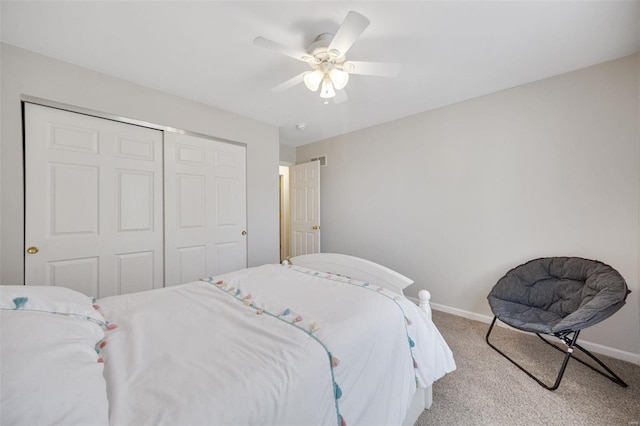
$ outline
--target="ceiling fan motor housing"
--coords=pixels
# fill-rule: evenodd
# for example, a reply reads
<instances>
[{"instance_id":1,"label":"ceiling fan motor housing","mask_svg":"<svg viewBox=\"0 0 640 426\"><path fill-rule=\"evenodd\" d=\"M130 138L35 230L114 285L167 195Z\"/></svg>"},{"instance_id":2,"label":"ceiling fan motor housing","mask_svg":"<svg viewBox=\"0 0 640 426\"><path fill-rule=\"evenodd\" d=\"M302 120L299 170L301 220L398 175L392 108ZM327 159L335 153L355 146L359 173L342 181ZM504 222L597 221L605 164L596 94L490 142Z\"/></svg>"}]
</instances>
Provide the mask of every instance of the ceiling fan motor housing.
<instances>
[{"instance_id":1,"label":"ceiling fan motor housing","mask_svg":"<svg viewBox=\"0 0 640 426\"><path fill-rule=\"evenodd\" d=\"M309 62L319 64L325 62L330 62L339 65L344 62L344 55L336 49L328 49L334 37L334 35L330 33L322 33L316 37L312 43L308 47L307 52L311 55L314 60Z\"/></svg>"}]
</instances>

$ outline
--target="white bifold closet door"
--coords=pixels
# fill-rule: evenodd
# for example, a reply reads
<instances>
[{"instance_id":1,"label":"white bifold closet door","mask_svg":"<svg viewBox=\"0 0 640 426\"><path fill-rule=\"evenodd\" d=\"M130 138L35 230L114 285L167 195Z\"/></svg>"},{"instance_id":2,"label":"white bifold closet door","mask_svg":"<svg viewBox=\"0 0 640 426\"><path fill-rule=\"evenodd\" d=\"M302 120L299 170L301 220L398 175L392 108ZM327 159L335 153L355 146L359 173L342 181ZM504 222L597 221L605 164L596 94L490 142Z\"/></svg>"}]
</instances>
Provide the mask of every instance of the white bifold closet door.
<instances>
[{"instance_id":1,"label":"white bifold closet door","mask_svg":"<svg viewBox=\"0 0 640 426\"><path fill-rule=\"evenodd\" d=\"M163 286L163 175L162 132L146 128L31 104L25 104L25 283L29 285L51 285L68 287L98 297L146 290Z\"/></svg>"},{"instance_id":2,"label":"white bifold closet door","mask_svg":"<svg viewBox=\"0 0 640 426\"><path fill-rule=\"evenodd\" d=\"M205 277L241 269L247 267L246 220L246 147L184 134L166 133L165 141L165 286L181 284Z\"/></svg>"},{"instance_id":3,"label":"white bifold closet door","mask_svg":"<svg viewBox=\"0 0 640 426\"><path fill-rule=\"evenodd\" d=\"M25 283L29 285L51 285L68 287L97 298L159 288L247 267L246 227L246 147L213 140L163 131L27 103L25 110Z\"/></svg>"}]
</instances>

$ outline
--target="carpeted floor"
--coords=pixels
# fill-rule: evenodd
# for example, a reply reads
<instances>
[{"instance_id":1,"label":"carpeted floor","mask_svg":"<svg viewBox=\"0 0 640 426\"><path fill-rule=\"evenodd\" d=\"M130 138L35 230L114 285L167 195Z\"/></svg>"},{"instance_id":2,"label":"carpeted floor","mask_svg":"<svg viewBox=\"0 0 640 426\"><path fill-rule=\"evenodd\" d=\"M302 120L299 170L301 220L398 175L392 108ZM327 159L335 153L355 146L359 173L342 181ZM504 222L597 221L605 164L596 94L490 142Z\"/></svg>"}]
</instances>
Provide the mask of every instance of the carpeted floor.
<instances>
[{"instance_id":1,"label":"carpeted floor","mask_svg":"<svg viewBox=\"0 0 640 426\"><path fill-rule=\"evenodd\" d=\"M607 425L640 425L640 366L603 356L599 357L628 384L629 388L623 388L575 361L570 361L559 388L552 392L543 388L488 346L484 340L489 325L440 312L433 312L433 319L453 351L457 366L457 370L436 382L433 388L433 407L422 414L415 426L438 425ZM563 359L563 354L545 344L534 335L521 333L501 327L495 327L490 341L547 383L553 382Z\"/></svg>"}]
</instances>

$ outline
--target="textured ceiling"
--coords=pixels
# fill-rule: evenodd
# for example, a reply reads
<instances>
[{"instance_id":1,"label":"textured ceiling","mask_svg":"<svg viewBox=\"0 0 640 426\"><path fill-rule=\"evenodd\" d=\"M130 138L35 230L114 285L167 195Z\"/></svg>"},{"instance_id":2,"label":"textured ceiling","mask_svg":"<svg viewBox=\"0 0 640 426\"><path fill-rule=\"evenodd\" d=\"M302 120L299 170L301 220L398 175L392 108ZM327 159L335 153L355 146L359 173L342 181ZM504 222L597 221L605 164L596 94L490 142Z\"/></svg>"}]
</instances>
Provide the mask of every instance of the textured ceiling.
<instances>
[{"instance_id":1,"label":"textured ceiling","mask_svg":"<svg viewBox=\"0 0 640 426\"><path fill-rule=\"evenodd\" d=\"M1 41L280 127L281 143L295 146L330 137L632 54L640 49L640 3L636 1L532 2L507 1L491 2L424 1L320 2L301 1L165 2L136 1L114 2L2 1ZM257 35L294 47L305 48L319 33L336 31L349 9L364 15L372 22L348 54L350 60L401 62L402 73L394 79L354 75L346 88L349 98L346 103L324 105L318 95L300 85L281 93L272 93L270 88L308 69L307 64L252 45ZM297 123L306 123L306 130L296 130Z\"/></svg>"}]
</instances>

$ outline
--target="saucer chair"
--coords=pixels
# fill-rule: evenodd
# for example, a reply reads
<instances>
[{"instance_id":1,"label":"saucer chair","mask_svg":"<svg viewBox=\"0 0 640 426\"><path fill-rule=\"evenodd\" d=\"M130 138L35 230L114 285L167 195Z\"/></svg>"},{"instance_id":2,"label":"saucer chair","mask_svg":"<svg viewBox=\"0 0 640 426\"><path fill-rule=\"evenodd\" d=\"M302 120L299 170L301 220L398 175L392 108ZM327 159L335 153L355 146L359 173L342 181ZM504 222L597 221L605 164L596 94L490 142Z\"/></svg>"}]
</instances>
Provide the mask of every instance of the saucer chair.
<instances>
[{"instance_id":1,"label":"saucer chair","mask_svg":"<svg viewBox=\"0 0 640 426\"><path fill-rule=\"evenodd\" d=\"M623 387L627 387L626 383L592 353L576 343L581 330L591 326L611 316L623 306L629 291L623 278L616 270L602 262L574 257L552 257L532 260L509 271L496 284L488 295L489 304L495 316L487 333L486 338L488 345L507 359L545 388L551 390L558 389L568 362L575 348L581 351L603 368L605 372L575 357L574 359ZM550 386L544 383L488 341L497 319L519 330L534 333L545 342L565 354L563 362L554 384ZM565 350L546 339L542 335L554 336L564 342Z\"/></svg>"}]
</instances>

